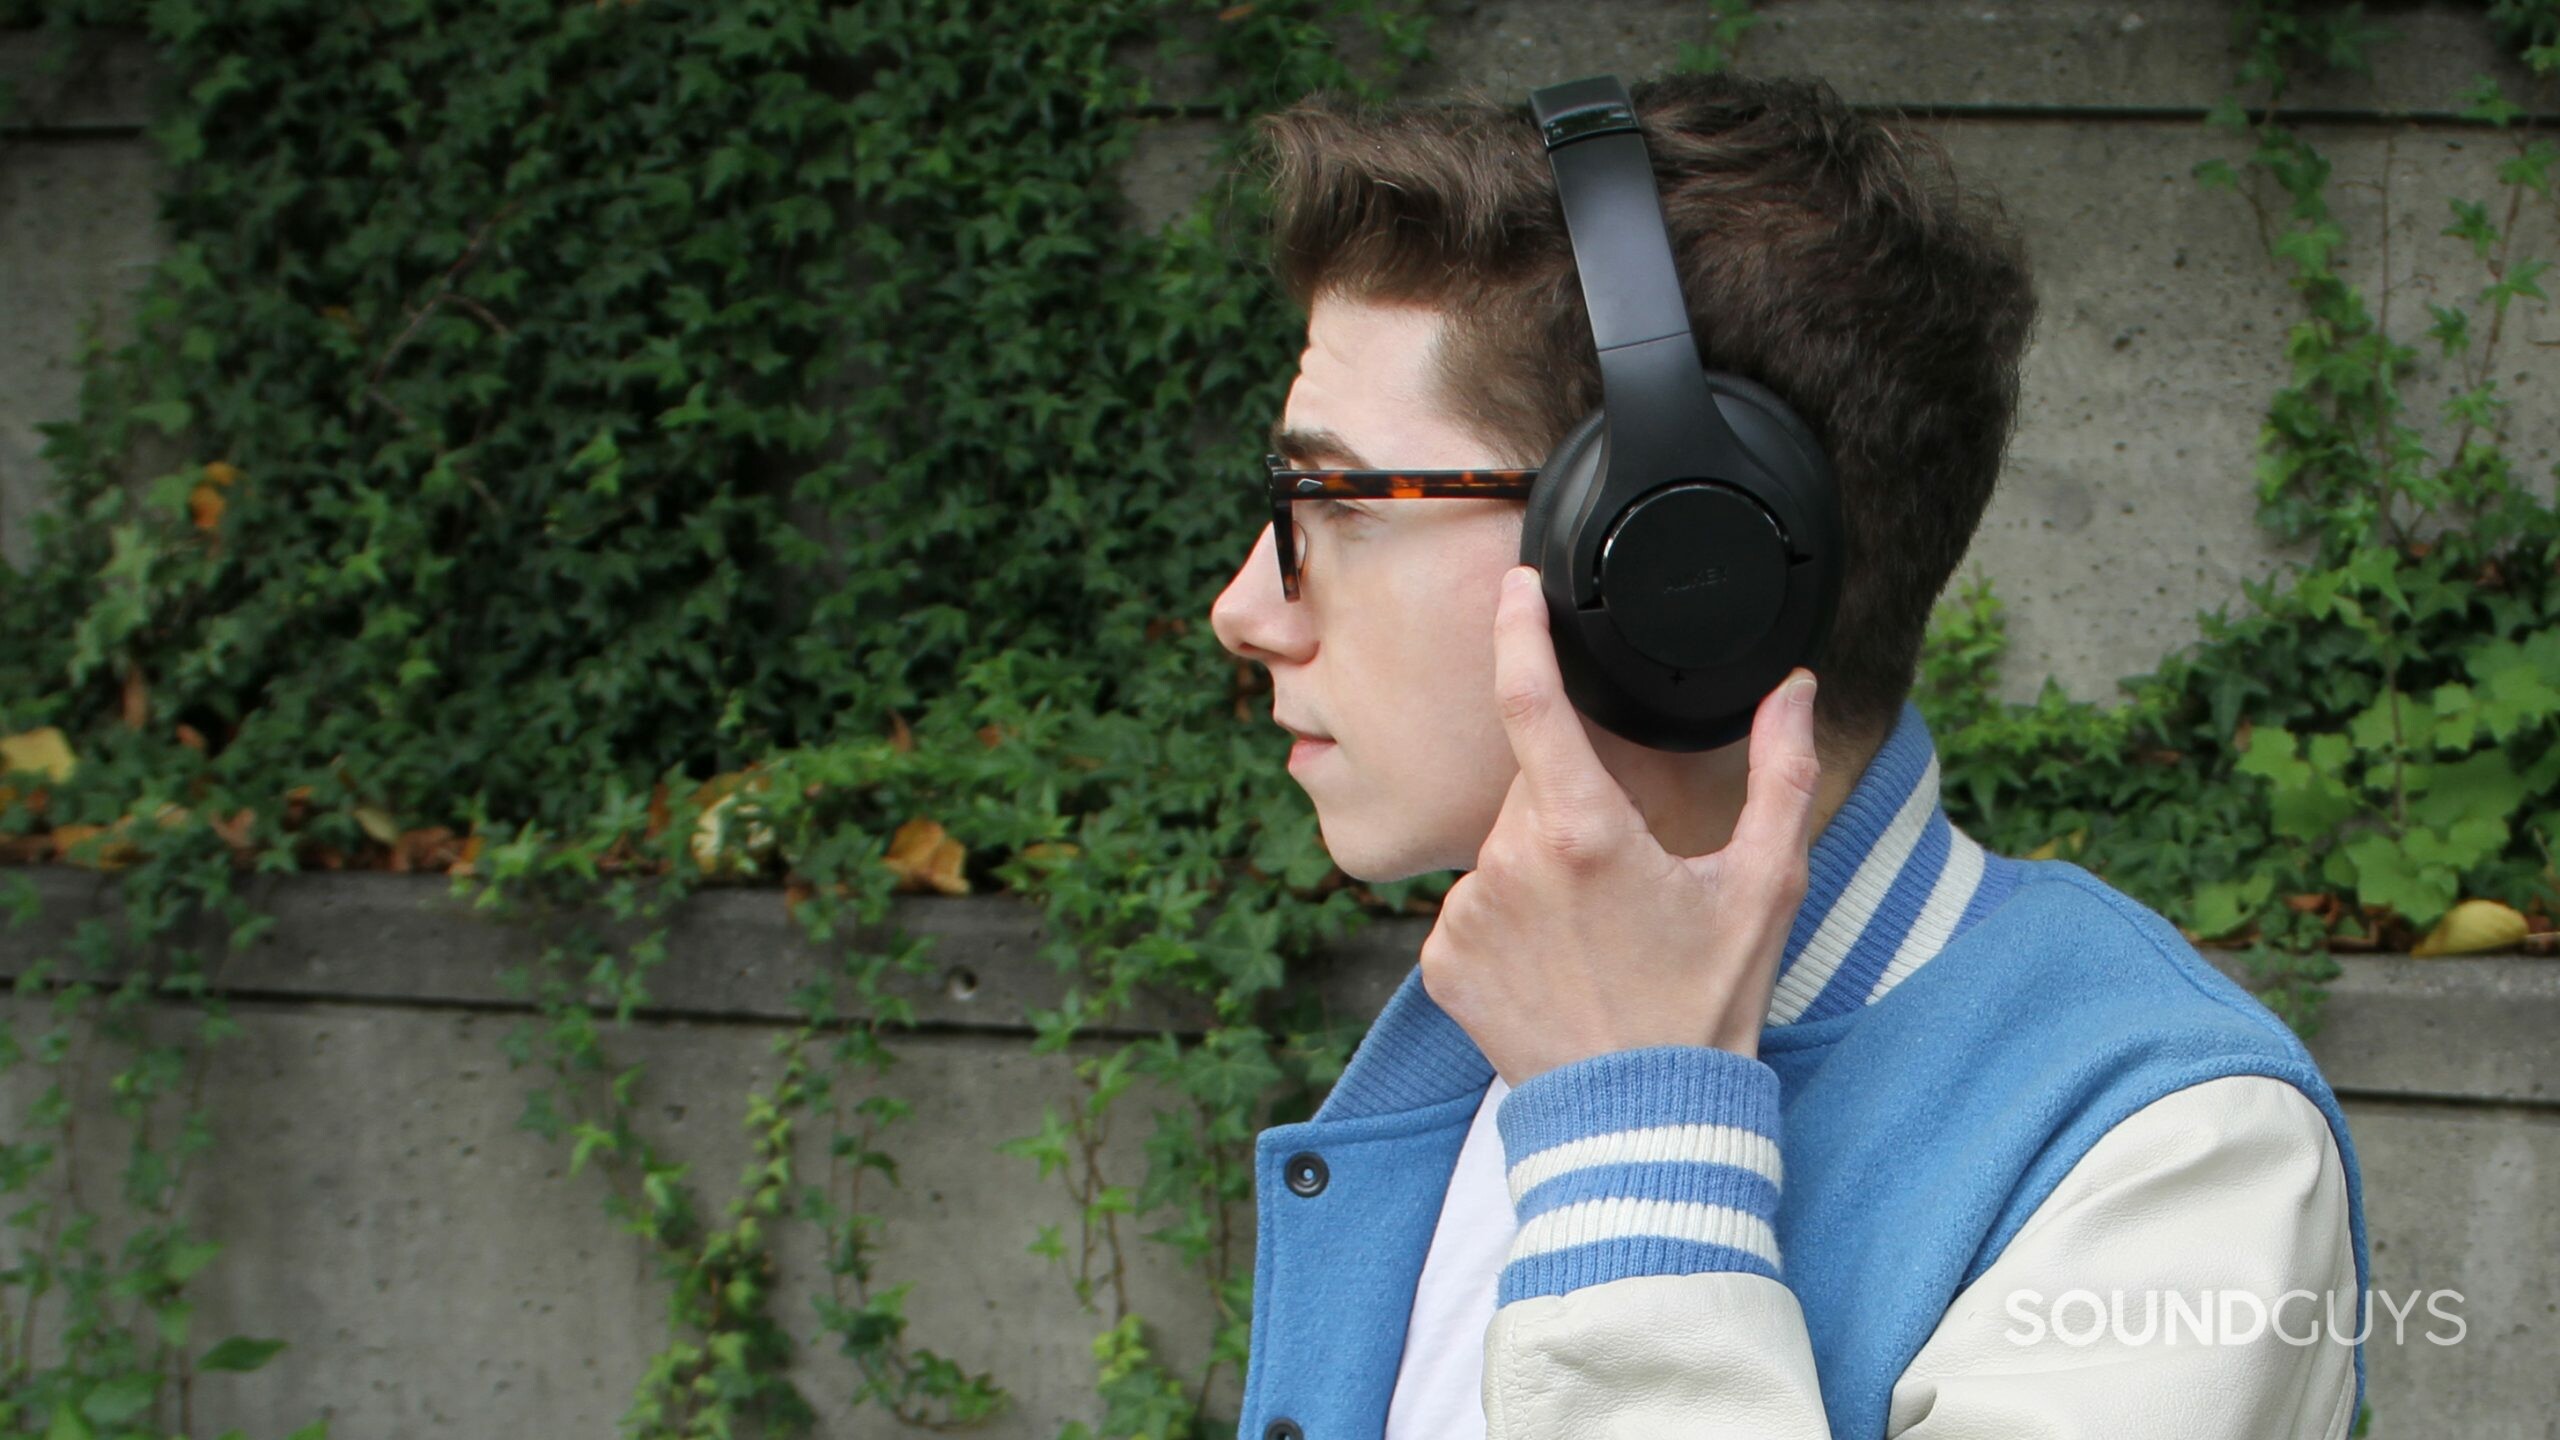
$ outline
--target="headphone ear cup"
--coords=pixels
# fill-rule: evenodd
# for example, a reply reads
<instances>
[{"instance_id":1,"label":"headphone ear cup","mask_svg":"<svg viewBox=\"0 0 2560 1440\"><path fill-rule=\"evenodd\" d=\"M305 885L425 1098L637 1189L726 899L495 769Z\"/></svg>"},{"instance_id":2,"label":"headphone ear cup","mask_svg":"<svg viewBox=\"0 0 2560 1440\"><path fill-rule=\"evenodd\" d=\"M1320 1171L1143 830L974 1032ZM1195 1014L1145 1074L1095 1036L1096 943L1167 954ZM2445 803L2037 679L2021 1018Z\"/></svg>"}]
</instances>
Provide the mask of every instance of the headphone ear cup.
<instances>
[{"instance_id":1,"label":"headphone ear cup","mask_svg":"<svg viewBox=\"0 0 2560 1440\"><path fill-rule=\"evenodd\" d=\"M1774 390L1746 377L1726 372L1708 371L1707 380L1725 423L1763 463L1779 469L1782 459L1769 451L1769 443L1749 421L1754 415L1774 425L1781 438L1794 447L1794 473L1817 471L1828 476L1830 469L1827 456L1810 427Z\"/></svg>"},{"instance_id":2,"label":"headphone ear cup","mask_svg":"<svg viewBox=\"0 0 2560 1440\"><path fill-rule=\"evenodd\" d=\"M1604 428L1606 410L1595 410L1562 436L1540 467L1523 519L1519 560L1546 569L1549 539L1560 512L1564 511L1569 491L1577 495L1586 491L1589 474L1594 468L1590 454L1598 444Z\"/></svg>"}]
</instances>

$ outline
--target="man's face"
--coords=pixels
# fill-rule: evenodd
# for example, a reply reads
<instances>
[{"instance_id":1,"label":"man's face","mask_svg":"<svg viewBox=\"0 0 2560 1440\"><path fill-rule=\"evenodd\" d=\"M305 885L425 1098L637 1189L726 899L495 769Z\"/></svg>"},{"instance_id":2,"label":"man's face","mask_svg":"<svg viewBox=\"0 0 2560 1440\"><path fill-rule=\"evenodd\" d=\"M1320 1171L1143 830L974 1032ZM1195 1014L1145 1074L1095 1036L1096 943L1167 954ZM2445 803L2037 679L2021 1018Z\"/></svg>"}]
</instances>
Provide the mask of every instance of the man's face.
<instances>
[{"instance_id":1,"label":"man's face","mask_svg":"<svg viewBox=\"0 0 2560 1440\"><path fill-rule=\"evenodd\" d=\"M1276 720L1326 742L1296 746L1289 768L1314 803L1324 844L1340 868L1357 879L1385 881L1437 870L1473 868L1517 768L1494 701L1492 627L1501 575L1517 561L1523 503L1504 499L1433 498L1296 503L1303 538L1301 599L1285 600L1269 525L1212 609L1212 627L1226 649L1271 671ZM1307 468L1418 469L1493 468L1509 462L1440 410L1430 374L1442 320L1438 310L1379 306L1325 296L1311 306L1307 344L1283 414L1288 462Z\"/></svg>"}]
</instances>

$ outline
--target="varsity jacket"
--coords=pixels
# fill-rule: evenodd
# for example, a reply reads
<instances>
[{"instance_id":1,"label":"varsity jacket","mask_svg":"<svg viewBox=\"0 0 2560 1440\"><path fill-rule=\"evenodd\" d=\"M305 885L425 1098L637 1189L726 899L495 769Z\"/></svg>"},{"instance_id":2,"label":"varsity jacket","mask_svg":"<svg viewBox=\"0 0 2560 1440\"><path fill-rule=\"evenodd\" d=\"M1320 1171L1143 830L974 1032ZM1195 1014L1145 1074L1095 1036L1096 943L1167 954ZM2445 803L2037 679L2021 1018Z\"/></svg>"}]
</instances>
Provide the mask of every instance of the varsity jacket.
<instances>
[{"instance_id":1,"label":"varsity jacket","mask_svg":"<svg viewBox=\"0 0 2560 1440\"><path fill-rule=\"evenodd\" d=\"M1946 822L1927 727L1910 707L1818 839L1756 1059L1702 1046L1662 1046L1592 1057L1542 1073L1497 1098L1503 1181L1517 1218L1482 1341L1481 1420L1493 1440L1586 1436L1877 1437L2342 1436L2363 1395L2367 1256L2355 1150L2334 1096L2292 1033L2151 913L2075 866L1991 856ZM1418 968L1407 975L1313 1119L1259 1135L1253 1340L1239 1435L1274 1440L1382 1436L1397 1390L1416 1293L1460 1156L1494 1081L1490 1064L1421 986ZM2312 1329L2309 1344L2228 1329L2234 1293L2289 1335Z\"/></svg>"}]
</instances>

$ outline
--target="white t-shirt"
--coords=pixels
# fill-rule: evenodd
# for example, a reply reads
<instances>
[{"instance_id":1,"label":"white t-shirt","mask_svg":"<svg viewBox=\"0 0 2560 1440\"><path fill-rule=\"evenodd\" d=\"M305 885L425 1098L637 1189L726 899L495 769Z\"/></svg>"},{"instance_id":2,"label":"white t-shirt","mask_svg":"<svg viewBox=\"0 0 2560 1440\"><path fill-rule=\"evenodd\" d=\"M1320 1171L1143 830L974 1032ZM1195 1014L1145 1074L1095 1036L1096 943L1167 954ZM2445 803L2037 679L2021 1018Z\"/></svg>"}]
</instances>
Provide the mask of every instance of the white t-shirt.
<instances>
[{"instance_id":1,"label":"white t-shirt","mask_svg":"<svg viewBox=\"0 0 2560 1440\"><path fill-rule=\"evenodd\" d=\"M1506 1180L1504 1148L1496 1125L1497 1109L1510 1087L1496 1074L1463 1142L1419 1280L1385 1430L1385 1440L1480 1440L1487 1432L1481 1396L1485 1334L1495 1314L1499 1280L1518 1224Z\"/></svg>"}]
</instances>

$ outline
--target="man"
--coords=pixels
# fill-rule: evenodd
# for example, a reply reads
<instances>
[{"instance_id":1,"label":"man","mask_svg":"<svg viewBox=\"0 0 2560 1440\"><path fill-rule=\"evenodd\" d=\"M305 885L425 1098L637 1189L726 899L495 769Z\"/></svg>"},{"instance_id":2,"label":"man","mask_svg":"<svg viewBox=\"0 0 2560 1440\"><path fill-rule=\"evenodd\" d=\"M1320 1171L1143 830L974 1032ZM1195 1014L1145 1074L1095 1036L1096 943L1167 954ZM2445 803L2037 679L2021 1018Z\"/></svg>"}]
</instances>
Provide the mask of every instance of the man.
<instances>
[{"instance_id":1,"label":"man","mask_svg":"<svg viewBox=\"0 0 2560 1440\"><path fill-rule=\"evenodd\" d=\"M1946 821L1931 738L1907 699L1927 611L1968 545L2005 450L2033 303L2022 253L1992 205L1955 189L1934 146L1811 85L1684 75L1633 88L1704 362L1768 384L1814 427L1838 475L1846 534L1845 589L1818 677L1798 673L1760 704L1748 743L1692 755L1650 751L1582 721L1563 696L1539 591L1514 585L1522 504L1484 497L1299 504L1297 594L1285 594L1267 529L1212 612L1222 644L1271 670L1275 719L1300 737L1289 759L1339 867L1369 881L1462 869L1420 957L1314 1118L1259 1137L1255 1322L1241 1433L1270 1440L1432 1437L2340 1437L2361 1401L2365 1244L2353 1149L2333 1096L2292 1034L2151 914L2071 865L1991 856ZM1278 275L1308 311L1308 341L1273 442L1293 465L1399 469L1528 468L1599 399L1598 367L1561 217L1525 107L1482 99L1369 111L1319 96L1266 121Z\"/></svg>"}]
</instances>

